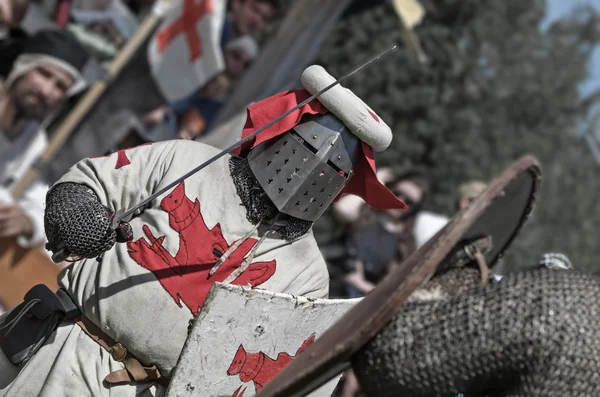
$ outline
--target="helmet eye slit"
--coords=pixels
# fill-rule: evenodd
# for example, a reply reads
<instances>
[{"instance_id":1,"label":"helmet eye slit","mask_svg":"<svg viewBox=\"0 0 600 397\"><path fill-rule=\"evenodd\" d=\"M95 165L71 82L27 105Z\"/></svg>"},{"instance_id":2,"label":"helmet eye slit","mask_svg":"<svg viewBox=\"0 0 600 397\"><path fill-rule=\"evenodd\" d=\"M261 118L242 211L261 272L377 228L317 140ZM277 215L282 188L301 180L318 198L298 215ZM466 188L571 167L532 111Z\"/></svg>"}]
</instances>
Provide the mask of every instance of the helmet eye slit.
<instances>
[{"instance_id":1,"label":"helmet eye slit","mask_svg":"<svg viewBox=\"0 0 600 397\"><path fill-rule=\"evenodd\" d=\"M290 131L290 135L299 141L300 143L314 154L316 154L318 150L314 147L308 144L309 143L305 140L299 135L294 131Z\"/></svg>"}]
</instances>

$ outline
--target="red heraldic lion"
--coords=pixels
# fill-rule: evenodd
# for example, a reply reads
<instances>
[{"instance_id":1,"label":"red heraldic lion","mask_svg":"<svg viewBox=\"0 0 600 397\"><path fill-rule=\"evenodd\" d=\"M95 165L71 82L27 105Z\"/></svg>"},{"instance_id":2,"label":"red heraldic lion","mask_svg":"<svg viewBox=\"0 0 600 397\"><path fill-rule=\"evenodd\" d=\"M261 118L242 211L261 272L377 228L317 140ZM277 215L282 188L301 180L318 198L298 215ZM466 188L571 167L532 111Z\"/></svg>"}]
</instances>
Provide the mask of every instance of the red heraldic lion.
<instances>
[{"instance_id":1,"label":"red heraldic lion","mask_svg":"<svg viewBox=\"0 0 600 397\"><path fill-rule=\"evenodd\" d=\"M182 181L172 192L161 201L161 209L169 213L169 224L179 235L179 249L174 257L162 246L166 236L155 237L147 224L142 227L149 240L141 238L128 244L129 254L133 260L143 267L153 272L161 284L180 307L182 300L194 315L198 314L213 283L224 281L231 272L238 268L246 255L256 243L257 239L249 238L240 245L219 268L213 276L209 277L209 272L218 259L230 246L223 236L219 222L210 230L202 217L200 204L197 198L193 201L185 195L185 185ZM257 286L267 281L276 271L276 260L253 263L231 284Z\"/></svg>"}]
</instances>

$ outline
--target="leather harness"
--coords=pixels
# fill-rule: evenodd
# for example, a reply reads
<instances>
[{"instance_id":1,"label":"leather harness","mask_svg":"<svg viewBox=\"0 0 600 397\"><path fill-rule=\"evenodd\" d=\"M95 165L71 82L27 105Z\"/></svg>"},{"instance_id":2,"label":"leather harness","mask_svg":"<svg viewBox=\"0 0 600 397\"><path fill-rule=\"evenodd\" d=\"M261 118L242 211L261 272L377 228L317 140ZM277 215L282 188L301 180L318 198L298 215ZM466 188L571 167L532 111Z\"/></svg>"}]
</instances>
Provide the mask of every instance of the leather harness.
<instances>
[{"instance_id":1,"label":"leather harness","mask_svg":"<svg viewBox=\"0 0 600 397\"><path fill-rule=\"evenodd\" d=\"M92 339L108 352L114 360L122 363L126 368L109 373L103 380L109 384L116 384L144 382L155 382L167 386L170 379L162 375L156 365L146 366L143 364L129 352L125 346L118 342L116 342L102 331L86 317L82 315L74 320L79 327Z\"/></svg>"}]
</instances>

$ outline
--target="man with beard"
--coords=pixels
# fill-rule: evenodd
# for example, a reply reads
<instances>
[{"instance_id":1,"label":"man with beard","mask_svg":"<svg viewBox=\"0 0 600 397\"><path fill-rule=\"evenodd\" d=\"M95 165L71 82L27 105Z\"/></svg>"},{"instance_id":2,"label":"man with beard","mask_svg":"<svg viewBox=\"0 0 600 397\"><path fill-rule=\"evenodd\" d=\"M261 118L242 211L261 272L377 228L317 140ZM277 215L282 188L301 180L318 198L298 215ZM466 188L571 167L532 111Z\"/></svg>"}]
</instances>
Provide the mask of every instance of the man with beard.
<instances>
[{"instance_id":1,"label":"man with beard","mask_svg":"<svg viewBox=\"0 0 600 397\"><path fill-rule=\"evenodd\" d=\"M134 396L162 393L186 340L190 321L201 311L213 282L247 285L266 290L316 298L328 297L329 274L312 233L312 224L341 193L357 194L376 209L406 208L376 177L372 151L386 150L393 136L388 126L351 91L337 85L290 114L238 148L236 154L219 157L202 170L177 183L180 177L220 152L199 142L180 140L155 143L121 151L105 157L86 159L76 164L49 191L46 202L45 227L49 249L56 254L65 246L74 258L84 258L67 267L58 278L62 288L56 295L35 287L27 295L24 303L0 320L0 395L41 396ZM249 106L243 136L251 133L336 81L320 66L311 66L301 75L304 89L284 92ZM115 226L115 211L133 206L167 186L167 191ZM42 336L29 342L22 333L31 335L36 328ZM55 323L43 323L55 314L60 317ZM221 354L218 345L211 354Z\"/></svg>"},{"instance_id":2,"label":"man with beard","mask_svg":"<svg viewBox=\"0 0 600 397\"><path fill-rule=\"evenodd\" d=\"M46 132L39 126L43 119L58 108L66 97L74 94L85 86L80 73L87 59L87 55L71 35L58 31L43 31L29 38L22 54L18 57L6 81L0 85L0 237L18 237L19 244L26 248L44 243L43 215L44 211L44 198L48 188L42 181L31 185L18 203L10 203L10 193L19 179L35 162L47 145Z\"/></svg>"}]
</instances>

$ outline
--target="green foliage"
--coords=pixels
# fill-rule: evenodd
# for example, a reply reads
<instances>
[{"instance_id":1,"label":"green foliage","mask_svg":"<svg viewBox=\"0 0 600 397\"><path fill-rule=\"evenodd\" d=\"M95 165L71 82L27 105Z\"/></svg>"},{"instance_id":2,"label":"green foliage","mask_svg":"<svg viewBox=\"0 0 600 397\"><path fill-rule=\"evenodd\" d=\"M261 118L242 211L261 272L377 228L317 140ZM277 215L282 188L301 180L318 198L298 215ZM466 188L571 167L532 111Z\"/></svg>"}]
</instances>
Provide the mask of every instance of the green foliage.
<instances>
[{"instance_id":1,"label":"green foliage","mask_svg":"<svg viewBox=\"0 0 600 397\"><path fill-rule=\"evenodd\" d=\"M411 50L403 46L401 24L391 5L377 7L340 22L323 47L318 61L335 76L342 76L353 66L395 43L403 47L383 60L357 75L345 84L377 111L395 133L391 148L377 155L378 165L391 165L400 170L413 166L424 168L432 179L432 195L427 207L453 216L458 184L471 179L490 180L520 156L529 153L539 158L543 168L542 192L535 214L510 251L505 263L509 268L529 265L546 251L561 251L569 255L577 266L595 270L594 258L600 251L593 232L600 228L600 206L595 205L596 195L600 190L600 181L596 178L598 167L582 141L575 137L575 127L583 115L577 86L587 77L587 66L591 50L599 38L598 16L590 8L582 8L570 18L559 21L545 31L539 28L545 14L545 0L421 0L427 11L426 17L415 31L429 59L427 65L419 64ZM314 227L318 239L328 239L336 229L330 216L326 217Z\"/></svg>"}]
</instances>

